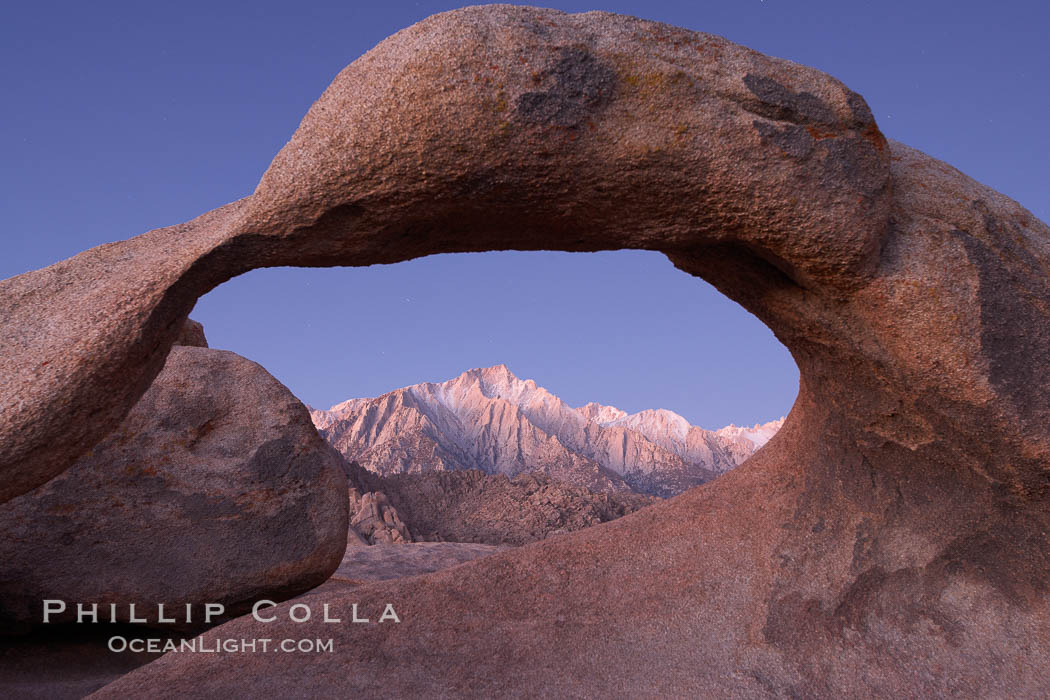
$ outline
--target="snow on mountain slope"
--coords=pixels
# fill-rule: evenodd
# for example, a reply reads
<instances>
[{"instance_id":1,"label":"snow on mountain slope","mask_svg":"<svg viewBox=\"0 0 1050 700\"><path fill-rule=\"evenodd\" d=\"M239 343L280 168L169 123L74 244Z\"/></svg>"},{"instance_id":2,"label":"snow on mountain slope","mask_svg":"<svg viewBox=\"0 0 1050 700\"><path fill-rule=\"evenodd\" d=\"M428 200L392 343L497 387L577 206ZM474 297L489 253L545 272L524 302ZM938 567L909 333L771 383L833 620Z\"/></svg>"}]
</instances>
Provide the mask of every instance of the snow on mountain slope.
<instances>
[{"instance_id":1,"label":"snow on mountain slope","mask_svg":"<svg viewBox=\"0 0 1050 700\"><path fill-rule=\"evenodd\" d=\"M749 440L755 445L756 449L761 447L773 437L783 424L785 418L783 418L763 424L756 424L751 427L738 427L734 425L727 426L714 432L722 437L733 438L743 438Z\"/></svg>"},{"instance_id":2,"label":"snow on mountain slope","mask_svg":"<svg viewBox=\"0 0 1050 700\"><path fill-rule=\"evenodd\" d=\"M544 471L554 478L598 491L632 490L663 496L672 495L711 479L738 465L774 434L783 420L747 428L728 427L713 432L694 426L674 412L662 409L629 414L614 407L591 403L575 409L533 381L519 379L504 365L470 370L447 382L415 384L375 398L349 399L326 410L311 410L316 427L344 456L379 474L477 468L491 474L501 473L510 476L527 471Z\"/></svg>"}]
</instances>

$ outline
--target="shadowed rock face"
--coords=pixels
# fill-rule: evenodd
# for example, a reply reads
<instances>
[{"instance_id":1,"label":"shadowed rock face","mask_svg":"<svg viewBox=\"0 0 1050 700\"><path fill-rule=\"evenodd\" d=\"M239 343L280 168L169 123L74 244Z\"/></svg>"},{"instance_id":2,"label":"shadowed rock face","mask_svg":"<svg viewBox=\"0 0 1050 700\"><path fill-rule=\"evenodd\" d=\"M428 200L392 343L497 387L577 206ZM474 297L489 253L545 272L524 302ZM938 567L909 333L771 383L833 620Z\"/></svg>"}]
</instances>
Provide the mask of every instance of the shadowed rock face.
<instances>
[{"instance_id":1,"label":"shadowed rock face","mask_svg":"<svg viewBox=\"0 0 1050 700\"><path fill-rule=\"evenodd\" d=\"M191 319L187 318L182 327L178 336L175 341L174 345L181 345L195 347L209 347L207 341L202 324Z\"/></svg>"},{"instance_id":2,"label":"shadowed rock face","mask_svg":"<svg viewBox=\"0 0 1050 700\"><path fill-rule=\"evenodd\" d=\"M397 34L344 70L317 102L250 197L185 224L98 249L0 284L3 494L7 499L55 475L115 426L156 374L194 298L236 273L266 265L359 265L402 260L436 252L544 248L576 251L625 248L660 249L682 270L706 279L761 318L791 351L801 371L799 398L779 434L747 463L713 483L613 522L483 559L448 572L323 594L332 605L395 603L403 623L371 626L271 623L261 635L249 618L210 633L234 636L336 636L336 655L170 655L114 683L100 695L216 693L233 686L279 694L377 691L395 695L589 694L598 695L1034 695L1050 691L1044 660L1050 652L1050 514L1050 230L1017 204L939 162L881 136L862 98L824 74L704 35L626 17L493 6L438 15Z\"/></svg>"},{"instance_id":3,"label":"shadowed rock face","mask_svg":"<svg viewBox=\"0 0 1050 700\"><path fill-rule=\"evenodd\" d=\"M381 493L407 525L415 542L429 541L517 546L589 527L621 517L657 501L654 497L630 493L594 493L584 488L559 482L541 472L522 473L510 479L505 475L489 475L479 470L456 470L380 476L350 461L348 472L350 482L360 484L362 490Z\"/></svg>"},{"instance_id":4,"label":"shadowed rock face","mask_svg":"<svg viewBox=\"0 0 1050 700\"><path fill-rule=\"evenodd\" d=\"M44 598L68 601L66 613L51 616L52 623L76 619L75 603L98 604L102 621L109 619L109 604L116 604L117 620L127 622L131 603L151 625L157 622L156 604L164 603L169 617L185 622L185 604L196 606L194 623L201 623L205 603L222 603L230 613L241 614L259 597L287 598L320 584L338 567L346 545L346 479L342 458L316 434L305 406L259 365L229 352L197 347L174 347L158 377L120 426L62 475L43 486L0 505L0 633L41 624ZM204 338L199 324L186 324L199 341Z\"/></svg>"}]
</instances>

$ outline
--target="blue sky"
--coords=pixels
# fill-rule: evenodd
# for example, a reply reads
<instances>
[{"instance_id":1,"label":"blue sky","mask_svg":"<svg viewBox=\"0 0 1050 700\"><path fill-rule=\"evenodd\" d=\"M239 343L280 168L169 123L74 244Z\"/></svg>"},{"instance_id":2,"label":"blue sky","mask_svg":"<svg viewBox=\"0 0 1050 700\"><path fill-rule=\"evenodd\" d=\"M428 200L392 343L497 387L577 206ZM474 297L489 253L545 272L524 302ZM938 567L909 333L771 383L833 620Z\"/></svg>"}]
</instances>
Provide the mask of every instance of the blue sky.
<instances>
[{"instance_id":1,"label":"blue sky","mask_svg":"<svg viewBox=\"0 0 1050 700\"><path fill-rule=\"evenodd\" d=\"M186 220L248 193L313 101L342 67L394 31L459 3L422 2L192 2L7 2L0 14L0 63L5 90L0 125L4 154L0 162L0 279L50 264L89 247ZM519 376L532 378L574 404L595 400L633 411L655 406L674 409L704 428L769 420L788 411L797 391L797 371L788 353L758 321L700 281L677 271L657 253L618 252L596 254L512 253L442 256L366 269L284 269L256 271L225 284L201 300L194 316L204 322L211 343L259 361L310 405L326 406L348 397L374 395L406 384L447 379L470 367L506 362ZM1050 8L1039 2L791 2L784 0L727 0L714 2L548 2L568 12L603 8L726 36L733 41L830 72L866 97L885 135L924 150L1021 202L1044 221L1050 219L1049 43L1045 40Z\"/></svg>"}]
</instances>

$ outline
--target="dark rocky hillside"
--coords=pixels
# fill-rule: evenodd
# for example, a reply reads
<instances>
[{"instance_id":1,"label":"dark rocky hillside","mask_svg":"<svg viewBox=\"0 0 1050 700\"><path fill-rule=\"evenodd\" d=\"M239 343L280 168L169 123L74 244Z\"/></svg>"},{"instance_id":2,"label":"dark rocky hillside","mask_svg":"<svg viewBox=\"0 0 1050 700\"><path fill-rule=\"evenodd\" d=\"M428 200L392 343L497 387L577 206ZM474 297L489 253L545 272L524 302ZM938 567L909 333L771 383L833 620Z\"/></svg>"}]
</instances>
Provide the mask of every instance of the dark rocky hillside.
<instances>
[{"instance_id":1,"label":"dark rocky hillside","mask_svg":"<svg viewBox=\"0 0 1050 700\"><path fill-rule=\"evenodd\" d=\"M653 497L628 493L594 493L584 488L553 481L549 476L535 472L520 474L512 478L501 475L488 475L479 470L438 471L381 476L349 462L350 480L363 492L382 491L407 525L415 541L444 541L520 545L616 519L659 500Z\"/></svg>"}]
</instances>

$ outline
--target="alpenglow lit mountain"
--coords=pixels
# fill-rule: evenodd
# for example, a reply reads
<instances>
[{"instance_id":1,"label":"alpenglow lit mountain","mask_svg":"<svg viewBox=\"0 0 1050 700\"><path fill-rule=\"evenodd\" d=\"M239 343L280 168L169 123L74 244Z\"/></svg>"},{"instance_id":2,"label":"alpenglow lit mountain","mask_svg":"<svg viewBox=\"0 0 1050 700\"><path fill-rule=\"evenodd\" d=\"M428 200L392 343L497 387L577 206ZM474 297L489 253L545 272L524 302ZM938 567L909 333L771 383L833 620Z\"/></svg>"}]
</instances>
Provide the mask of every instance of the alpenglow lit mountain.
<instances>
[{"instance_id":1,"label":"alpenglow lit mountain","mask_svg":"<svg viewBox=\"0 0 1050 700\"><path fill-rule=\"evenodd\" d=\"M448 382L415 384L374 398L351 399L326 410L312 410L312 417L321 434L347 458L380 475L433 470L481 469L485 473L514 475L526 471L544 471L555 479L600 491L630 490L662 496L673 495L710 480L738 465L772 437L784 419L748 428L729 426L713 432L692 425L673 411L658 409L629 414L614 407L591 403L575 409L531 380L520 380L504 365L468 371Z\"/></svg>"}]
</instances>

